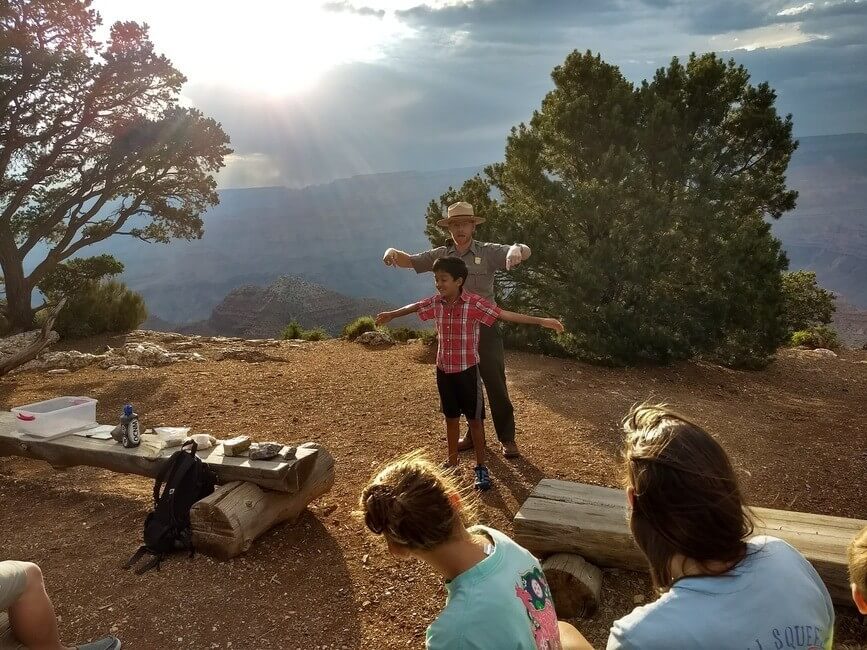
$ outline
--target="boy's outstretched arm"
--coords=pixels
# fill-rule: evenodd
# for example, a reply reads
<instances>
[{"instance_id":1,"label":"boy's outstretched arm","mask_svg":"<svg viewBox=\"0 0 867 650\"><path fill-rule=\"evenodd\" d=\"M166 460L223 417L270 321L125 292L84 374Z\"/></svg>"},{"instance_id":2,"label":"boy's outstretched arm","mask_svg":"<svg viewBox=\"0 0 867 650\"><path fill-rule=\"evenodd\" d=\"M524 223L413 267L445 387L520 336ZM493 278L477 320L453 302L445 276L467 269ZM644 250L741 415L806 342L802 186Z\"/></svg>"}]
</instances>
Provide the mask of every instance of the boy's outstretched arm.
<instances>
[{"instance_id":1,"label":"boy's outstretched arm","mask_svg":"<svg viewBox=\"0 0 867 650\"><path fill-rule=\"evenodd\" d=\"M419 310L419 303L414 303L396 310L388 311L379 313L375 318L375 324L378 326L387 323L392 319L418 312Z\"/></svg>"},{"instance_id":2,"label":"boy's outstretched arm","mask_svg":"<svg viewBox=\"0 0 867 650\"><path fill-rule=\"evenodd\" d=\"M564 332L564 325L559 320L552 318L543 318L502 310L499 315L499 319L504 321L522 324L536 325L554 330L558 332Z\"/></svg>"}]
</instances>

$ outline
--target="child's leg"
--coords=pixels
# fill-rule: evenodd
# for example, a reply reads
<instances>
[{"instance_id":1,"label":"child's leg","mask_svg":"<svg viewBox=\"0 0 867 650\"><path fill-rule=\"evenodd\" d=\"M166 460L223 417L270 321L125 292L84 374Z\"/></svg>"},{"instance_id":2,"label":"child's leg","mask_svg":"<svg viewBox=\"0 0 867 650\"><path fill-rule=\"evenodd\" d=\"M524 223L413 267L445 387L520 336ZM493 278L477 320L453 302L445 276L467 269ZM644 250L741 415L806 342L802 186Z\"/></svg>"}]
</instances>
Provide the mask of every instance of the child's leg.
<instances>
[{"instance_id":1,"label":"child's leg","mask_svg":"<svg viewBox=\"0 0 867 650\"><path fill-rule=\"evenodd\" d=\"M475 419L468 422L474 450L477 465L484 465L486 460L486 456L484 422L482 419ZM457 454L457 438L455 441L455 449Z\"/></svg>"},{"instance_id":2,"label":"child's leg","mask_svg":"<svg viewBox=\"0 0 867 650\"><path fill-rule=\"evenodd\" d=\"M455 466L458 462L458 444L461 409L454 383L455 375L449 375L437 367L437 384L441 402L442 411L446 421L446 428L448 452L448 465Z\"/></svg>"},{"instance_id":3,"label":"child's leg","mask_svg":"<svg viewBox=\"0 0 867 650\"><path fill-rule=\"evenodd\" d=\"M448 464L455 467L458 463L458 442L460 431L460 417L456 418L446 418L446 427L448 451Z\"/></svg>"}]
</instances>

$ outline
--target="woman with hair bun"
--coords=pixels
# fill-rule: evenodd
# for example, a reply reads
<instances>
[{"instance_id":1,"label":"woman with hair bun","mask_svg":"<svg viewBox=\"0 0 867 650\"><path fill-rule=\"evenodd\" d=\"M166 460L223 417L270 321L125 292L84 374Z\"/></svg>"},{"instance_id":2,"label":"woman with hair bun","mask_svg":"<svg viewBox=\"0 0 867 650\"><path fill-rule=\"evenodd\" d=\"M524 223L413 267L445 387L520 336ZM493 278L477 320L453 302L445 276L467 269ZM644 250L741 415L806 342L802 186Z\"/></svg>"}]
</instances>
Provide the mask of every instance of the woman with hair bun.
<instances>
[{"instance_id":1,"label":"woman with hair bun","mask_svg":"<svg viewBox=\"0 0 867 650\"><path fill-rule=\"evenodd\" d=\"M445 608L427 629L426 644L427 650L496 649L525 650L548 649L585 650L592 647L573 627L557 621L553 600L539 562L525 549L497 530L482 526L469 526L473 508L464 501L451 476L417 453L413 453L388 465L364 488L360 503L366 526L373 533L383 536L390 552L397 557L414 557L426 563L444 577L448 594Z\"/></svg>"}]
</instances>

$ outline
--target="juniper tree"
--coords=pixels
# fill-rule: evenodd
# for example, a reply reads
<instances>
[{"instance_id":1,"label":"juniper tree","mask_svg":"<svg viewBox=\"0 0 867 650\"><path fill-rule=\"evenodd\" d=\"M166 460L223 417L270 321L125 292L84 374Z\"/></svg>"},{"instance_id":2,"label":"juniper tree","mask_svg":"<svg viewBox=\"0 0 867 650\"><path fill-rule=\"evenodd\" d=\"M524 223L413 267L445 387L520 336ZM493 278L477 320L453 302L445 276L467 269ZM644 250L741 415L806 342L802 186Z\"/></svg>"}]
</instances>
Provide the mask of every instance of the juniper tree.
<instances>
[{"instance_id":1,"label":"juniper tree","mask_svg":"<svg viewBox=\"0 0 867 650\"><path fill-rule=\"evenodd\" d=\"M663 361L708 353L734 364L761 364L783 339L780 273L788 263L767 223L795 207L796 193L785 186L785 170L797 144L792 138L792 118L777 115L774 91L765 83L752 85L746 68L709 54L690 56L686 64L676 59L637 87L598 55L574 52L551 73L554 85L530 120L513 128L507 139L504 160L429 205L427 220L428 235L443 202L457 198L480 201L477 213L488 218L480 237L502 242L524 241L535 251L532 260L498 281L506 302L520 310L537 310L562 317L570 334L557 345L575 354L617 362L645 359Z\"/></svg>"},{"instance_id":2,"label":"juniper tree","mask_svg":"<svg viewBox=\"0 0 867 650\"><path fill-rule=\"evenodd\" d=\"M5 293L4 314L14 330L34 326L33 289L81 250L110 236L126 235L150 242L197 238L202 235L202 212L219 202L213 176L231 151L221 126L195 109L179 105L179 91L186 78L150 42L147 27L133 22L115 22L106 43L96 42L95 32L102 21L87 0L9 0L0 4L0 255ZM33 262L25 272L24 258L29 255ZM62 284L55 276L50 283Z\"/></svg>"}]
</instances>

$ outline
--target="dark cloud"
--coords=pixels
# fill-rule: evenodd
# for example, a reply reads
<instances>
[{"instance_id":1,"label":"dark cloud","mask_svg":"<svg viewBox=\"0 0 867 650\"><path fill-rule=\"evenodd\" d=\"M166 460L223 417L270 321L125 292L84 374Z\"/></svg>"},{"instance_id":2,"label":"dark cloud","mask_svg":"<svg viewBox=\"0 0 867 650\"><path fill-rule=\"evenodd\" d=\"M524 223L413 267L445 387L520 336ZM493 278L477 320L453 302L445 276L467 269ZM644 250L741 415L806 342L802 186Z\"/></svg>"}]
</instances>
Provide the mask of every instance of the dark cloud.
<instances>
[{"instance_id":1,"label":"dark cloud","mask_svg":"<svg viewBox=\"0 0 867 650\"><path fill-rule=\"evenodd\" d=\"M836 2L805 2L801 4L793 3L777 13L775 20L779 22L804 22L809 25L830 18L844 17L848 20L858 20L867 17L867 2L850 0L840 0Z\"/></svg>"},{"instance_id":2,"label":"dark cloud","mask_svg":"<svg viewBox=\"0 0 867 650\"><path fill-rule=\"evenodd\" d=\"M643 0L644 4L659 10L671 18L673 25L681 25L688 34L710 35L790 23L800 23L804 33L826 33L830 30L835 32L846 27L863 32L867 23L867 2L859 0L730 0L723 2L684 0Z\"/></svg>"},{"instance_id":3,"label":"dark cloud","mask_svg":"<svg viewBox=\"0 0 867 650\"><path fill-rule=\"evenodd\" d=\"M867 41L867 2L854 2L849 0L830 4L809 3L799 7L804 9L794 14L781 15L777 19L781 22L795 22L800 23L802 32L819 35L832 41L834 46L864 45Z\"/></svg>"},{"instance_id":4,"label":"dark cloud","mask_svg":"<svg viewBox=\"0 0 867 650\"><path fill-rule=\"evenodd\" d=\"M777 90L780 113L793 113L796 135L830 134L867 131L867 70L863 64L867 57L867 41L862 40L860 45L842 46L830 40L818 40L792 47L775 49L760 49L750 52L735 53L736 60L747 67L755 84L766 80Z\"/></svg>"},{"instance_id":5,"label":"dark cloud","mask_svg":"<svg viewBox=\"0 0 867 650\"><path fill-rule=\"evenodd\" d=\"M381 9L376 9L366 6L357 7L345 1L340 2L327 2L322 7L327 11L339 13L342 12L351 13L363 16L370 16L382 19L385 15L385 10Z\"/></svg>"},{"instance_id":6,"label":"dark cloud","mask_svg":"<svg viewBox=\"0 0 867 650\"><path fill-rule=\"evenodd\" d=\"M765 26L774 23L777 12L792 4L779 0L732 0L711 2L683 0L668 7L675 19L680 18L689 32L704 35L717 34Z\"/></svg>"},{"instance_id":7,"label":"dark cloud","mask_svg":"<svg viewBox=\"0 0 867 650\"><path fill-rule=\"evenodd\" d=\"M640 6L639 0L587 0L580 2L573 0L505 0L489 1L484 0L467 3L434 7L427 4L421 4L406 10L395 12L397 17L415 26L456 29L469 25L478 30L507 26L514 32L527 31L539 25L566 28L583 24L601 24L613 22L621 18L630 10ZM533 34L537 38L544 38L546 34Z\"/></svg>"}]
</instances>

